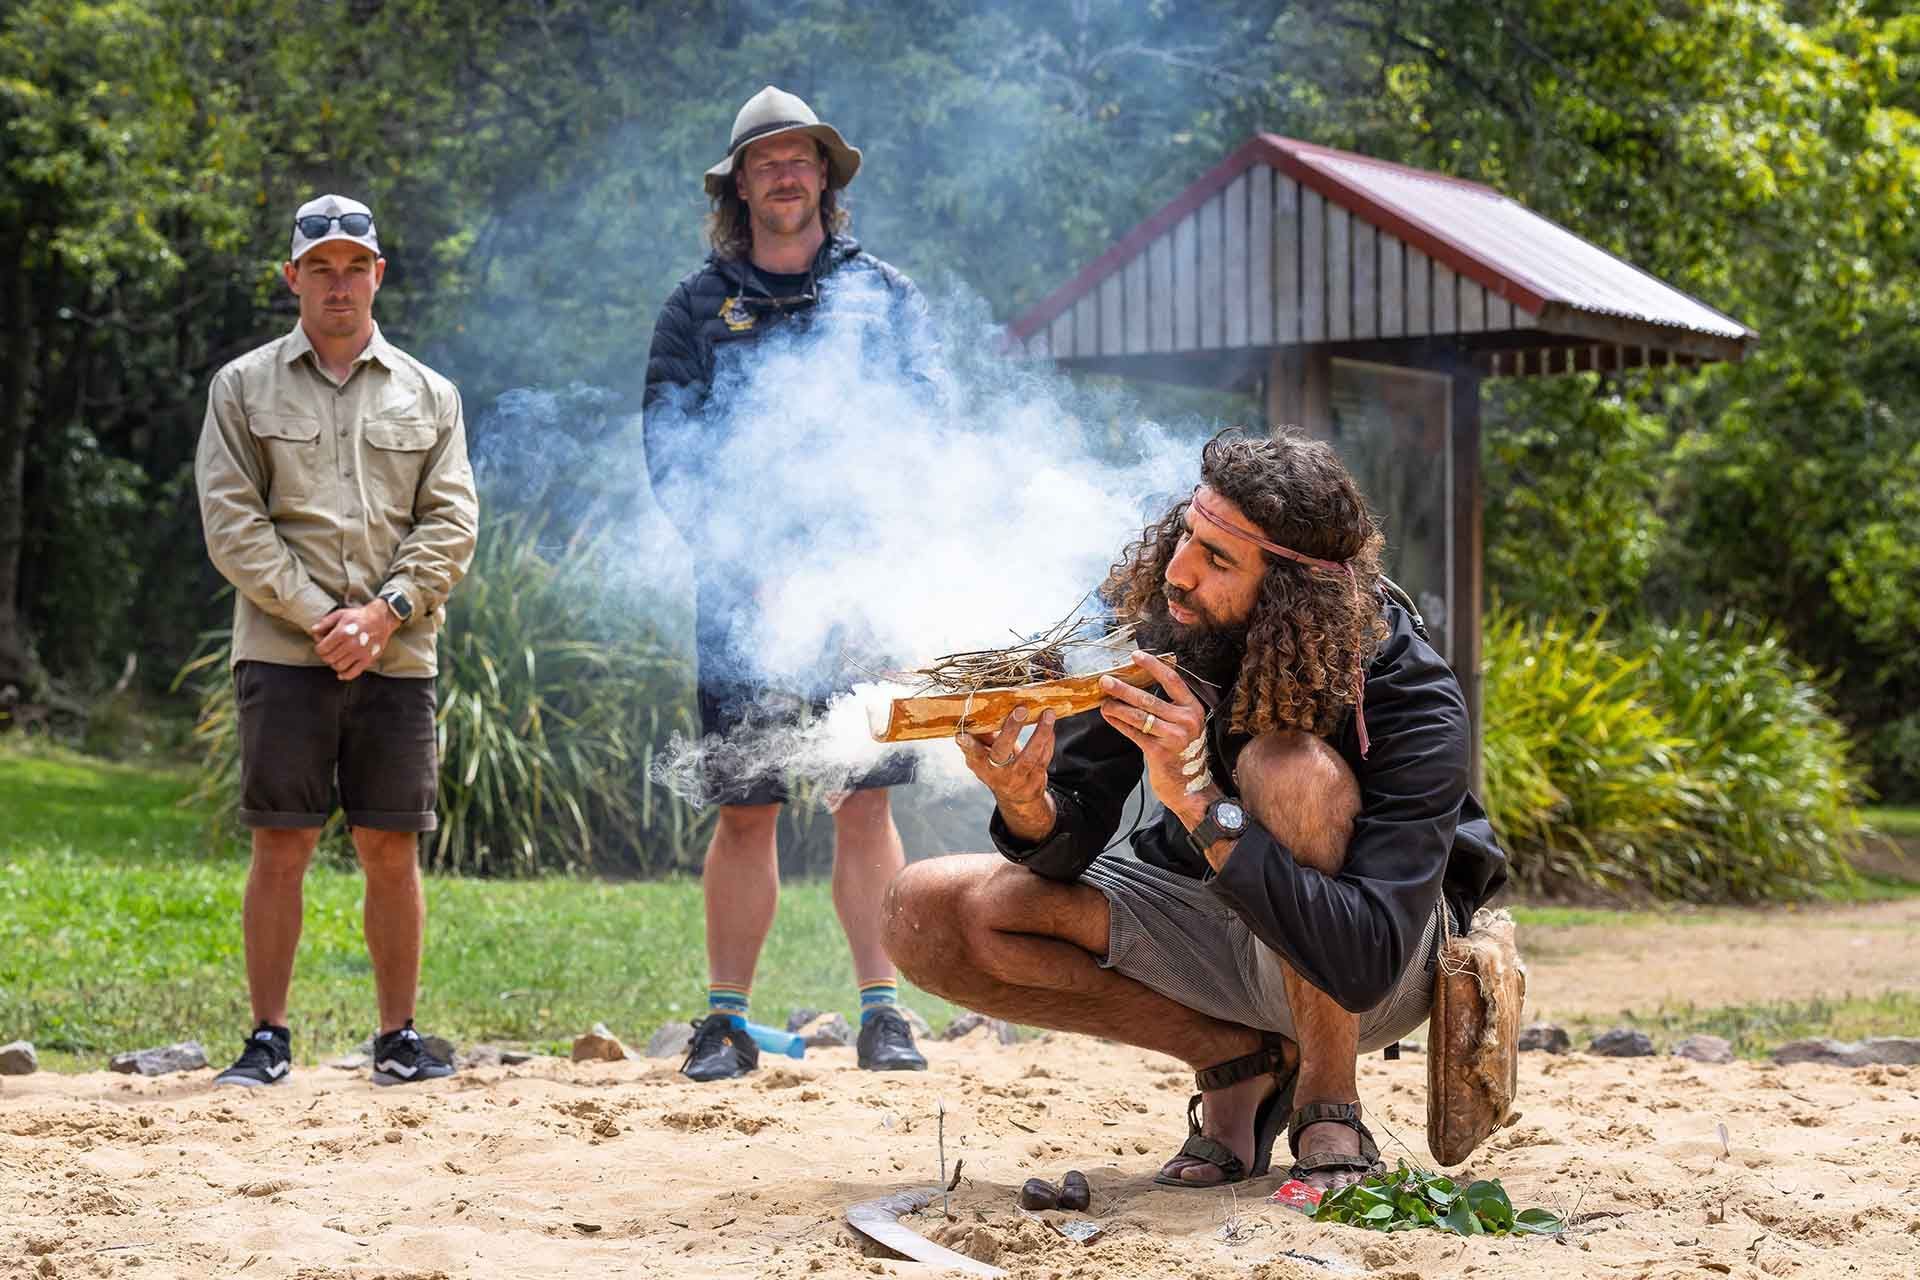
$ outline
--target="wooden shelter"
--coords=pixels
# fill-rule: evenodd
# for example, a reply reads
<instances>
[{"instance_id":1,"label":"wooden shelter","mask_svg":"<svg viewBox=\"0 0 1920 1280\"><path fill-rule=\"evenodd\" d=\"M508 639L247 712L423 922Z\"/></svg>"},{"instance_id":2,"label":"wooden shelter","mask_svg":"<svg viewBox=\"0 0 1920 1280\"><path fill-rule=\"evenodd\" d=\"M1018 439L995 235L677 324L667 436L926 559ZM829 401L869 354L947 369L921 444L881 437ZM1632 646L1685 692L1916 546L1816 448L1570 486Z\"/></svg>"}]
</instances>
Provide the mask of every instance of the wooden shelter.
<instances>
[{"instance_id":1,"label":"wooden shelter","mask_svg":"<svg viewBox=\"0 0 1920 1280\"><path fill-rule=\"evenodd\" d=\"M1254 137L1009 327L1025 353L1073 369L1254 394L1269 424L1293 423L1336 444L1385 525L1388 572L1417 598L1442 653L1458 672L1475 717L1475 771L1478 775L1481 591L1480 380L1490 376L1532 376L1741 359L1753 331L1483 185L1264 133Z\"/></svg>"}]
</instances>

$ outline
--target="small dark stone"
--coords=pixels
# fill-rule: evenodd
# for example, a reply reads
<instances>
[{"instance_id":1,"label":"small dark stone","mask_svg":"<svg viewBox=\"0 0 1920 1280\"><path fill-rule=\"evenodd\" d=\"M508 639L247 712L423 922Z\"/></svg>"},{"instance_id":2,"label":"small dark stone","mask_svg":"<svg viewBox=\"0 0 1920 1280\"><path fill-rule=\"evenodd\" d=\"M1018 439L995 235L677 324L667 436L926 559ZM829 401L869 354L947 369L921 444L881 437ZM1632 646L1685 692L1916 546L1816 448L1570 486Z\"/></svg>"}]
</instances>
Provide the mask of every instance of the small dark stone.
<instances>
[{"instance_id":1,"label":"small dark stone","mask_svg":"<svg viewBox=\"0 0 1920 1280\"><path fill-rule=\"evenodd\" d=\"M37 1054L34 1046L28 1041L16 1041L0 1047L0 1075L22 1075L31 1074L38 1070Z\"/></svg>"},{"instance_id":2,"label":"small dark stone","mask_svg":"<svg viewBox=\"0 0 1920 1280\"><path fill-rule=\"evenodd\" d=\"M804 1044L810 1048L831 1048L852 1045L857 1036L842 1014L837 1011L817 1016L813 1019L789 1030L802 1035Z\"/></svg>"},{"instance_id":3,"label":"small dark stone","mask_svg":"<svg viewBox=\"0 0 1920 1280\"><path fill-rule=\"evenodd\" d=\"M1518 1041L1518 1048L1522 1051L1539 1051L1557 1054L1565 1054L1571 1050L1572 1044L1569 1033L1562 1027L1550 1023L1536 1022L1522 1029Z\"/></svg>"},{"instance_id":4,"label":"small dark stone","mask_svg":"<svg viewBox=\"0 0 1920 1280\"><path fill-rule=\"evenodd\" d=\"M204 1050L195 1040L167 1046L128 1052L116 1055L110 1060L109 1069L116 1072L152 1077L170 1073L203 1069L208 1065Z\"/></svg>"},{"instance_id":5,"label":"small dark stone","mask_svg":"<svg viewBox=\"0 0 1920 1280\"><path fill-rule=\"evenodd\" d=\"M1734 1056L1730 1043L1724 1038L1706 1034L1697 1034L1688 1037L1673 1048L1672 1053L1677 1056L1705 1063L1719 1064L1733 1062Z\"/></svg>"},{"instance_id":6,"label":"small dark stone","mask_svg":"<svg viewBox=\"0 0 1920 1280\"><path fill-rule=\"evenodd\" d=\"M1052 1184L1040 1178L1030 1178L1023 1185L1019 1194L1019 1203L1021 1207L1031 1210L1044 1210L1059 1207L1059 1190Z\"/></svg>"},{"instance_id":7,"label":"small dark stone","mask_svg":"<svg viewBox=\"0 0 1920 1280\"><path fill-rule=\"evenodd\" d=\"M785 1028L789 1033L797 1033L805 1026L820 1016L820 1011L803 1007L792 1011L787 1020Z\"/></svg>"},{"instance_id":8,"label":"small dark stone","mask_svg":"<svg viewBox=\"0 0 1920 1280\"><path fill-rule=\"evenodd\" d=\"M990 1018L975 1011L965 1011L955 1017L941 1034L943 1040L951 1041L960 1039L983 1026L988 1027L996 1040L1003 1045L1012 1045L1018 1043L1018 1030L1015 1025L1000 1019Z\"/></svg>"},{"instance_id":9,"label":"small dark stone","mask_svg":"<svg viewBox=\"0 0 1920 1280\"><path fill-rule=\"evenodd\" d=\"M1078 1212L1086 1210L1090 1204L1090 1187L1086 1176L1079 1170L1070 1170L1062 1178L1057 1200L1059 1208Z\"/></svg>"},{"instance_id":10,"label":"small dark stone","mask_svg":"<svg viewBox=\"0 0 1920 1280\"><path fill-rule=\"evenodd\" d=\"M683 1056L687 1051L692 1041L692 1028L689 1022L682 1020L665 1023L652 1034L645 1048L644 1055L649 1058L667 1058Z\"/></svg>"},{"instance_id":11,"label":"small dark stone","mask_svg":"<svg viewBox=\"0 0 1920 1280\"><path fill-rule=\"evenodd\" d=\"M478 1044L460 1052L452 1061L461 1070L502 1065L503 1053L499 1047L487 1044Z\"/></svg>"},{"instance_id":12,"label":"small dark stone","mask_svg":"<svg viewBox=\"0 0 1920 1280\"><path fill-rule=\"evenodd\" d=\"M449 1039L436 1035L421 1036L422 1047L433 1056L450 1064L457 1063L460 1058L459 1050Z\"/></svg>"},{"instance_id":13,"label":"small dark stone","mask_svg":"<svg viewBox=\"0 0 1920 1280\"><path fill-rule=\"evenodd\" d=\"M1628 1027L1616 1027L1595 1037L1590 1044L1588 1052L1600 1056L1625 1058L1651 1056L1656 1052L1651 1038L1643 1032Z\"/></svg>"},{"instance_id":14,"label":"small dark stone","mask_svg":"<svg viewBox=\"0 0 1920 1280\"><path fill-rule=\"evenodd\" d=\"M1810 1063L1854 1067L1870 1065L1920 1065L1920 1037L1877 1037L1856 1043L1825 1038L1799 1040L1780 1047L1772 1055L1775 1062L1782 1064Z\"/></svg>"},{"instance_id":15,"label":"small dark stone","mask_svg":"<svg viewBox=\"0 0 1920 1280\"><path fill-rule=\"evenodd\" d=\"M524 1064L533 1060L540 1055L527 1050L513 1049L501 1049L500 1054L500 1061L502 1065L508 1066Z\"/></svg>"},{"instance_id":16,"label":"small dark stone","mask_svg":"<svg viewBox=\"0 0 1920 1280\"><path fill-rule=\"evenodd\" d=\"M979 1027L987 1024L989 1020L986 1016L974 1011L963 1011L952 1020L941 1034L942 1040L953 1041L963 1037Z\"/></svg>"}]
</instances>

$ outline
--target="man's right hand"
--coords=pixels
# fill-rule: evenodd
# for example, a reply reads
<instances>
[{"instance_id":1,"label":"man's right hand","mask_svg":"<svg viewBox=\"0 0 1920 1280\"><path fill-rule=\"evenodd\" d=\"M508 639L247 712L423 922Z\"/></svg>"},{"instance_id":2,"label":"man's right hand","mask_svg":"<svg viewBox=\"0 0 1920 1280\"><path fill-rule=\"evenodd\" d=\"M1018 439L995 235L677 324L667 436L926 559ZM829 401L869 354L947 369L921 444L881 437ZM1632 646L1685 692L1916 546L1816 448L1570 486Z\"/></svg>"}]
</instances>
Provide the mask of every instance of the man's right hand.
<instances>
[{"instance_id":1,"label":"man's right hand","mask_svg":"<svg viewBox=\"0 0 1920 1280\"><path fill-rule=\"evenodd\" d=\"M1044 711L1024 748L1018 743L1019 735L1027 726L1028 710L1016 707L998 731L990 736L962 732L955 737L971 771L990 789L1010 832L1020 839L1039 841L1051 833L1056 816L1046 784L1055 742L1055 712Z\"/></svg>"}]
</instances>

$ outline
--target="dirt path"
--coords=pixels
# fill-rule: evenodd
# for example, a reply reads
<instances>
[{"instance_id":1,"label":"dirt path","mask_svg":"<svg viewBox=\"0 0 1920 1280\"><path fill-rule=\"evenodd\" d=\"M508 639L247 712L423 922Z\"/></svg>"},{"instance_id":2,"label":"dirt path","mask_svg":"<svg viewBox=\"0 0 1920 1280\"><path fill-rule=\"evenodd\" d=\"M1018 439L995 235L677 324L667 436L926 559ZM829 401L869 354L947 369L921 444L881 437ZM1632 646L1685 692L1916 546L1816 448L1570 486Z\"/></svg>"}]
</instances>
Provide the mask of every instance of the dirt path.
<instances>
[{"instance_id":1,"label":"dirt path","mask_svg":"<svg viewBox=\"0 0 1920 1280\"><path fill-rule=\"evenodd\" d=\"M1779 908L1737 912L1720 910L1675 916L1671 922L1624 928L1614 925L1523 928L1519 941L1529 969L1528 1015L1548 1019L1618 1016L1624 1009L1650 1010L1666 1003L1706 1008L1828 996L1874 996L1893 991L1920 992L1920 898L1849 907Z\"/></svg>"}]
</instances>

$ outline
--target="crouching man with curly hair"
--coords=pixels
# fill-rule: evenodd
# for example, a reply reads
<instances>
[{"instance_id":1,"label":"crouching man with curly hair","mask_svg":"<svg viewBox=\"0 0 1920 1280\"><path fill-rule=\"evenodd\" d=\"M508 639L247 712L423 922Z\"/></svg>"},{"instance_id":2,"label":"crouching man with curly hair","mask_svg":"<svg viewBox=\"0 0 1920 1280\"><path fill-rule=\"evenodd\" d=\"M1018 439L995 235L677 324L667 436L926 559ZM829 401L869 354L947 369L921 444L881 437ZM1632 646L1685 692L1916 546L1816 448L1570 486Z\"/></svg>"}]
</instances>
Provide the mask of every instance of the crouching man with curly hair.
<instances>
[{"instance_id":1,"label":"crouching man with curly hair","mask_svg":"<svg viewBox=\"0 0 1920 1280\"><path fill-rule=\"evenodd\" d=\"M1329 446L1289 431L1269 440L1225 432L1204 446L1200 485L1124 551L1100 592L1118 619L1138 624L1139 662L1159 680L1150 691L1108 679L1101 708L1054 723L1051 711L1030 727L1019 710L996 732L960 738L968 764L998 801L989 831L1001 855L950 856L910 865L890 886L885 921L886 948L911 981L967 1007L1023 1023L1103 1036L1176 1056L1197 1070L1187 1141L1156 1177L1168 1186L1209 1187L1267 1174L1283 1126L1295 1157L1291 1175L1332 1190L1378 1167L1377 1145L1360 1117L1356 1055L1394 1043L1428 1018L1438 946L1505 883L1507 863L1469 786L1470 727L1461 689L1402 594L1380 574L1381 535L1347 472ZM1132 854L1107 851L1142 772L1163 809L1131 837Z\"/></svg>"}]
</instances>

